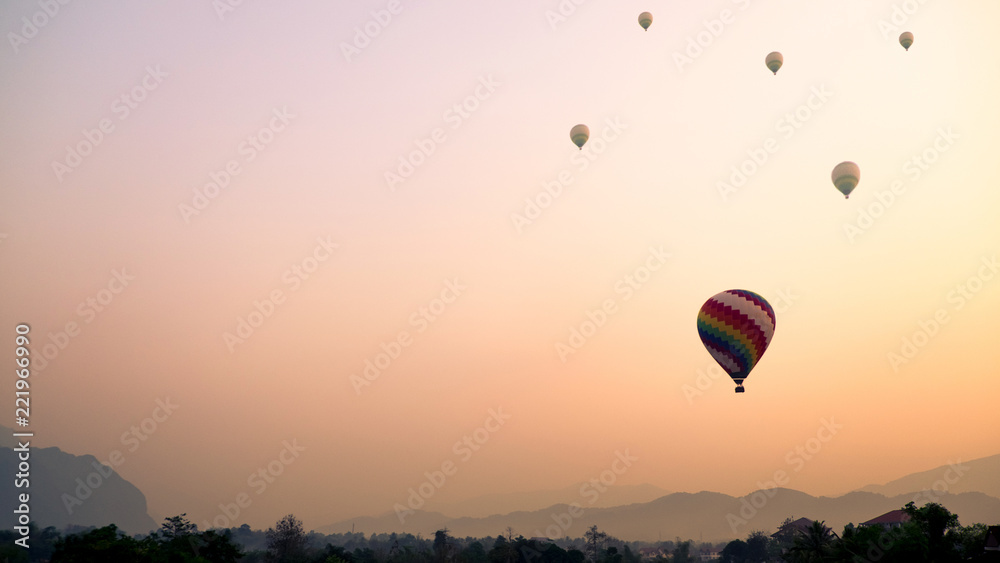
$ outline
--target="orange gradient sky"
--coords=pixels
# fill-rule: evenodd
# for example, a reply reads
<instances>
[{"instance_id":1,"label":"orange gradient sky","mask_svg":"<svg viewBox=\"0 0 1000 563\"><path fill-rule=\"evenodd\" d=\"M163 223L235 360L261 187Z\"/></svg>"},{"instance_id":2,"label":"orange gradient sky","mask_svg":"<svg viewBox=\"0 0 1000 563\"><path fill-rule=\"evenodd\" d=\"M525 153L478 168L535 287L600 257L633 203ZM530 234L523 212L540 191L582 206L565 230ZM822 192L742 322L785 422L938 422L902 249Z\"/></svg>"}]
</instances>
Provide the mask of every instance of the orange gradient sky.
<instances>
[{"instance_id":1,"label":"orange gradient sky","mask_svg":"<svg viewBox=\"0 0 1000 563\"><path fill-rule=\"evenodd\" d=\"M996 454L997 410L1000 206L997 20L1000 4L989 1L718 1L697 3L571 2L436 3L400 1L245 3L220 15L210 2L70 3L49 18L35 2L5 3L0 10L9 45L0 53L0 155L0 249L4 362L12 361L15 324L30 323L37 370L31 377L33 445L123 460L115 469L144 492L154 519L185 512L200 524L244 492L252 501L234 521L264 528L291 511L310 529L355 516L386 513L447 462L455 469L425 507L487 494L557 488L596 477L627 449L637 459L618 482L743 496L784 469L790 488L830 496L941 465ZM760 292L778 311L772 344L737 396L728 377L697 379L714 365L694 328L698 308L713 294L734 287ZM862 180L848 201L831 184L830 170L844 159L859 163ZM606 303L611 314L571 355L557 350ZM581 153L567 135L577 122L590 125L592 139ZM396 355L378 375L357 384L384 348ZM718 189L740 166L753 173L731 193ZM249 315L258 326L239 344L228 338ZM161 419L143 441L127 435L154 414ZM772 76L763 58L774 49L784 53L784 68ZM262 488L250 476L269 465L281 472ZM10 42L33 17L44 22L29 39ZM198 201L214 174L228 185ZM896 41L904 29L916 36L908 53ZM644 33L635 18L647 9L655 21ZM795 451L828 437L806 461ZM915 355L902 348L928 326ZM167 398L178 406L168 417L156 408ZM305 449L281 456L286 441Z\"/></svg>"}]
</instances>

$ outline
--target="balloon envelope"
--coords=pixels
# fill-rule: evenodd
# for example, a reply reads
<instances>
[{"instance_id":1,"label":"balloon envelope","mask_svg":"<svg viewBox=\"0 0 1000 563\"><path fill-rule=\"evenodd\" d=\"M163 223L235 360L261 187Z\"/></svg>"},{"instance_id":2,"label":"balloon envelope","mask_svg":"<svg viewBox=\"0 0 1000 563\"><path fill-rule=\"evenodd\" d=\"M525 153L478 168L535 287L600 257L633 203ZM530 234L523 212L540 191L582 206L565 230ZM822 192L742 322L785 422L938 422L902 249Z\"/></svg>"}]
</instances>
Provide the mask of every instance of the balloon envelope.
<instances>
[{"instance_id":1,"label":"balloon envelope","mask_svg":"<svg viewBox=\"0 0 1000 563\"><path fill-rule=\"evenodd\" d=\"M589 138L589 128L583 124L578 124L571 129L570 135L572 142L582 150L582 148Z\"/></svg>"},{"instance_id":2,"label":"balloon envelope","mask_svg":"<svg viewBox=\"0 0 1000 563\"><path fill-rule=\"evenodd\" d=\"M765 299L756 293L746 290L734 289L722 292L708 299L698 312L697 325L699 336L709 353L737 384L736 392L743 392L743 382L766 350L775 330L776 318L773 309Z\"/></svg>"},{"instance_id":3,"label":"balloon envelope","mask_svg":"<svg viewBox=\"0 0 1000 563\"><path fill-rule=\"evenodd\" d=\"M780 52L771 52L766 56L765 61L767 68L775 74L781 67L783 63L783 57Z\"/></svg>"},{"instance_id":4,"label":"balloon envelope","mask_svg":"<svg viewBox=\"0 0 1000 563\"><path fill-rule=\"evenodd\" d=\"M846 199L857 185L860 179L860 170L857 164L848 160L837 165L833 170L831 175L833 183L840 192L843 193Z\"/></svg>"},{"instance_id":5,"label":"balloon envelope","mask_svg":"<svg viewBox=\"0 0 1000 563\"><path fill-rule=\"evenodd\" d=\"M910 32L903 32L899 37L899 42L908 52L908 48L912 45L913 41L913 34Z\"/></svg>"},{"instance_id":6,"label":"balloon envelope","mask_svg":"<svg viewBox=\"0 0 1000 563\"><path fill-rule=\"evenodd\" d=\"M643 29L646 30L648 29L652 22L653 16L648 12L644 12L639 15L638 20Z\"/></svg>"}]
</instances>

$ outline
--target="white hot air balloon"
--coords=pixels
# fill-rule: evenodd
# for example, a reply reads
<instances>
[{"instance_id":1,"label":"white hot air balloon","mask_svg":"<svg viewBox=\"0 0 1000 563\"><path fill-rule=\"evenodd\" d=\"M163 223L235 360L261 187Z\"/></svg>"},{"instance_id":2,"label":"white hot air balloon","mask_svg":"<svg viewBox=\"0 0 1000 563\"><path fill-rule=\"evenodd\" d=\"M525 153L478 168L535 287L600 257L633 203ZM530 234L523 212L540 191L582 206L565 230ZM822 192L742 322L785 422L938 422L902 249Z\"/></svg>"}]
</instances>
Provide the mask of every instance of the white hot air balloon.
<instances>
[{"instance_id":1,"label":"white hot air balloon","mask_svg":"<svg viewBox=\"0 0 1000 563\"><path fill-rule=\"evenodd\" d=\"M648 30L653 20L653 18L650 12L644 12L639 15L638 20L639 24L644 30Z\"/></svg>"},{"instance_id":2,"label":"white hot air balloon","mask_svg":"<svg viewBox=\"0 0 1000 563\"><path fill-rule=\"evenodd\" d=\"M768 54L765 59L765 63L768 69L772 71L776 75L777 72L781 67L783 63L783 55L779 52L775 51Z\"/></svg>"},{"instance_id":3,"label":"white hot air balloon","mask_svg":"<svg viewBox=\"0 0 1000 563\"><path fill-rule=\"evenodd\" d=\"M582 150L582 148L589 138L589 128L583 124L578 124L571 129L570 134L572 142Z\"/></svg>"},{"instance_id":4,"label":"white hot air balloon","mask_svg":"<svg viewBox=\"0 0 1000 563\"><path fill-rule=\"evenodd\" d=\"M831 175L833 183L840 192L843 193L846 199L855 188L859 182L860 178L860 169L856 163L849 161L845 161L837 165L833 170Z\"/></svg>"},{"instance_id":5,"label":"white hot air balloon","mask_svg":"<svg viewBox=\"0 0 1000 563\"><path fill-rule=\"evenodd\" d=\"M899 37L899 42L904 49L908 51L909 47L912 45L914 38L913 34L910 32L903 32Z\"/></svg>"}]
</instances>

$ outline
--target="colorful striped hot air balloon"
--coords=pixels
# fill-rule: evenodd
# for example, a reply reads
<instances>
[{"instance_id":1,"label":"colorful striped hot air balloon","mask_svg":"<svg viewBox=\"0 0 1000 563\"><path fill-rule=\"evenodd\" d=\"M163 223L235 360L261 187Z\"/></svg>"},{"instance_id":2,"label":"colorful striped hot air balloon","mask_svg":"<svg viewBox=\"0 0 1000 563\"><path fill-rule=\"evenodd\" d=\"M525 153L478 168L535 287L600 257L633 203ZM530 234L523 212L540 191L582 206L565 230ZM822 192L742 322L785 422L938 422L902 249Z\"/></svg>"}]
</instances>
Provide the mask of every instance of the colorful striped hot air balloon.
<instances>
[{"instance_id":1,"label":"colorful striped hot air balloon","mask_svg":"<svg viewBox=\"0 0 1000 563\"><path fill-rule=\"evenodd\" d=\"M736 393L744 392L743 383L766 350L775 330L776 320L774 310L764 298L752 291L734 289L722 292L708 299L700 309L697 320L697 327L700 338L711 355L736 383Z\"/></svg>"}]
</instances>

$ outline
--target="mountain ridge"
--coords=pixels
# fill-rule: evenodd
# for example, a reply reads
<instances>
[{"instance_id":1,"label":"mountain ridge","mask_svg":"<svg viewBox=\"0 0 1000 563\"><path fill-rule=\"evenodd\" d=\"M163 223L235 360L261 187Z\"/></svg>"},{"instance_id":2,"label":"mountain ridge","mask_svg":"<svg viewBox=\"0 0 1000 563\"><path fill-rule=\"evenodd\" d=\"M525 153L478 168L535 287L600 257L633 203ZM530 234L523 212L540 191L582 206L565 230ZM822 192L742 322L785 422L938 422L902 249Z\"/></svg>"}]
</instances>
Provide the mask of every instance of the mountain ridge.
<instances>
[{"instance_id":1,"label":"mountain ridge","mask_svg":"<svg viewBox=\"0 0 1000 563\"><path fill-rule=\"evenodd\" d=\"M891 496L916 491L947 491L956 493L969 492L979 492L1000 499L1000 454L967 461L959 460L929 470L913 473L880 485L871 484L856 490L866 492L874 492Z\"/></svg>"},{"instance_id":2,"label":"mountain ridge","mask_svg":"<svg viewBox=\"0 0 1000 563\"><path fill-rule=\"evenodd\" d=\"M60 530L72 525L87 526L103 526L113 523L128 533L146 533L159 527L148 514L146 498L139 489L92 455L74 455L53 446L41 448L29 447L27 487L17 487L15 479L5 480L0 488L0 513L11 514L21 504L19 495L28 493L29 518L42 528L53 526ZM12 447L0 446L0 473L13 476L18 473L19 454Z\"/></svg>"},{"instance_id":3,"label":"mountain ridge","mask_svg":"<svg viewBox=\"0 0 1000 563\"><path fill-rule=\"evenodd\" d=\"M437 512L452 518L473 517L483 517L520 511L540 510L556 504L569 504L582 498L581 491L590 485L586 482L580 482L558 489L527 491L508 493L494 493L454 502L432 502L428 500L423 509L429 512ZM634 485L619 485L607 488L594 503L594 507L612 507L654 500L672 492L648 483Z\"/></svg>"},{"instance_id":4,"label":"mountain ridge","mask_svg":"<svg viewBox=\"0 0 1000 563\"><path fill-rule=\"evenodd\" d=\"M905 505L920 492L889 497L876 493L853 491L838 497L816 497L791 489L762 489L740 498L710 491L673 493L652 501L615 507L596 508L579 504L558 504L536 511L523 511L477 518L450 518L441 513L406 509L375 516L351 519L317 528L317 532L330 534L348 531L355 527L367 533L411 533L431 537L436 530L447 528L454 537L487 537L499 534L510 525L517 534L527 537L545 536L550 538L581 537L588 527L595 524L603 531L625 540L656 541L663 537L699 538L705 541L725 541L745 537L753 530L763 530L771 534L786 517L822 520L839 533L847 523L858 524ZM960 516L962 524L1000 522L1000 499L976 492L954 493L943 492L933 499Z\"/></svg>"}]
</instances>

